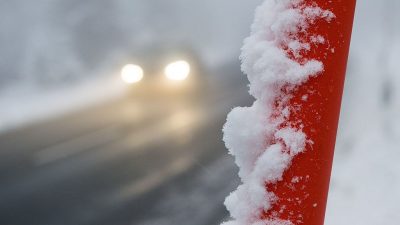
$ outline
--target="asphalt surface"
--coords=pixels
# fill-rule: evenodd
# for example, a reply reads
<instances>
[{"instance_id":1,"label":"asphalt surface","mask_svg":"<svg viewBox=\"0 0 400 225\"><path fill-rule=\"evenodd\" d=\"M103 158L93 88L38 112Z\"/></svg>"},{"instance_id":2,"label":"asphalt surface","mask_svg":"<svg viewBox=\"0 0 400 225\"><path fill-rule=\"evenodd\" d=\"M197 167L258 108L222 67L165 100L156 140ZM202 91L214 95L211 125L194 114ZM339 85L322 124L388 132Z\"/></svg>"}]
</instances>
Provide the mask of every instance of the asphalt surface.
<instances>
[{"instance_id":1,"label":"asphalt surface","mask_svg":"<svg viewBox=\"0 0 400 225\"><path fill-rule=\"evenodd\" d=\"M228 217L223 204L224 197L238 185L237 170L232 159L227 153L223 143L221 130L227 114L231 108L237 105L246 105L250 100L246 93L246 85L239 80L203 93L199 98L188 97L176 99L139 99L131 96L58 118L25 127L0 135L0 224L9 225L136 225L207 225L218 224Z\"/></svg>"}]
</instances>

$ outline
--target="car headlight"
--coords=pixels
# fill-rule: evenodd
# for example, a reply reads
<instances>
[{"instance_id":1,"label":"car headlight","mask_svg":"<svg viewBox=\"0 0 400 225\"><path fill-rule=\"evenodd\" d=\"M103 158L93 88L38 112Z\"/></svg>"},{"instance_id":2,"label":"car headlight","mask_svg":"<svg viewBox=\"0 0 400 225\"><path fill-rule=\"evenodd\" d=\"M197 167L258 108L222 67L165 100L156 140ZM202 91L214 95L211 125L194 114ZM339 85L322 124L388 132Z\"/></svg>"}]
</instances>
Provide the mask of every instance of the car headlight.
<instances>
[{"instance_id":1,"label":"car headlight","mask_svg":"<svg viewBox=\"0 0 400 225\"><path fill-rule=\"evenodd\" d=\"M121 71L121 77L123 81L130 84L139 82L140 81L143 79L144 74L143 70L140 66L132 64L128 64L124 66Z\"/></svg>"},{"instance_id":2,"label":"car headlight","mask_svg":"<svg viewBox=\"0 0 400 225\"><path fill-rule=\"evenodd\" d=\"M180 61L172 62L166 66L164 71L165 75L169 80L178 81L182 81L186 79L189 76L191 68L190 69L190 64L187 62L182 60Z\"/></svg>"}]
</instances>

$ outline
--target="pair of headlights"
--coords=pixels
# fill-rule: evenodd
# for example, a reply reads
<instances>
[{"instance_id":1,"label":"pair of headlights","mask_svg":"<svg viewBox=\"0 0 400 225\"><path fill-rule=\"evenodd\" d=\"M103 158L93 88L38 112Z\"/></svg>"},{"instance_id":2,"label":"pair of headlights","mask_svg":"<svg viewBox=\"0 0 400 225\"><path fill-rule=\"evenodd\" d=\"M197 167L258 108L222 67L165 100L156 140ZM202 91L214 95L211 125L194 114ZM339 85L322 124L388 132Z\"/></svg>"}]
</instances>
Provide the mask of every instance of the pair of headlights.
<instances>
[{"instance_id":1,"label":"pair of headlights","mask_svg":"<svg viewBox=\"0 0 400 225\"><path fill-rule=\"evenodd\" d=\"M186 79L189 75L190 73L190 64L187 62L182 60L180 61L173 62L167 65L164 69L164 73L167 79L174 81L182 81ZM123 81L130 84L135 83L136 83L142 80L144 76L144 72L142 68L140 66L132 64L128 64L123 67L121 71L121 77Z\"/></svg>"}]
</instances>

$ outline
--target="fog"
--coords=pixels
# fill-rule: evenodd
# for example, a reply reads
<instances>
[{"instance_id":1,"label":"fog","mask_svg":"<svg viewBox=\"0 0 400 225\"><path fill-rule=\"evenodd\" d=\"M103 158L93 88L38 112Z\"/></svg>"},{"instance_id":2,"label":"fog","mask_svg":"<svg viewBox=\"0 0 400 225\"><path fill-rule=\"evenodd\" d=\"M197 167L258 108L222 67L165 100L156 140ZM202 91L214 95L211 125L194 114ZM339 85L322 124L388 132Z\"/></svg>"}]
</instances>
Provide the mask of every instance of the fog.
<instances>
[{"instance_id":1,"label":"fog","mask_svg":"<svg viewBox=\"0 0 400 225\"><path fill-rule=\"evenodd\" d=\"M109 76L126 57L132 54L143 54L143 47L161 42L166 43L185 43L195 49L204 61L210 65L237 58L242 39L248 34L254 8L261 0L241 1L232 2L226 0L220 1L150 0L118 0L114 1L102 0L91 1L69 0L40 0L36 1L18 0L13 1L3 0L0 4L0 29L2 33L0 40L1 57L0 64L0 86L2 90L13 89L17 86L36 86L47 89L60 85L71 84L94 77Z\"/></svg>"}]
</instances>

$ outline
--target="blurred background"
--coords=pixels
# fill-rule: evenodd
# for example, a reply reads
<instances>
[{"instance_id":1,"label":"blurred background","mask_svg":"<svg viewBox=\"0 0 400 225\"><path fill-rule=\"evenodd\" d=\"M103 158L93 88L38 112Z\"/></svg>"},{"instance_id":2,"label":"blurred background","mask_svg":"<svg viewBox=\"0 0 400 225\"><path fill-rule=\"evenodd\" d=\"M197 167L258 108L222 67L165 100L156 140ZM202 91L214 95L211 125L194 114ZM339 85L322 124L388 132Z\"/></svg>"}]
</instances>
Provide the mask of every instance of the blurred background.
<instances>
[{"instance_id":1,"label":"blurred background","mask_svg":"<svg viewBox=\"0 0 400 225\"><path fill-rule=\"evenodd\" d=\"M223 205L224 198L238 185L237 170L223 143L221 130L228 112L235 106L249 105L253 101L247 92L247 79L240 71L239 54L243 39L248 35L256 6L263 0L220 1L154 0L36 0L0 0L0 224L15 225L70 225L103 224L174 225L179 224L202 225L218 224L229 217ZM396 0L365 0L358 2L333 173L327 216L327 225L357 225L396 224L400 219L400 163L400 78L398 65L400 61L400 2Z\"/></svg>"}]
</instances>

